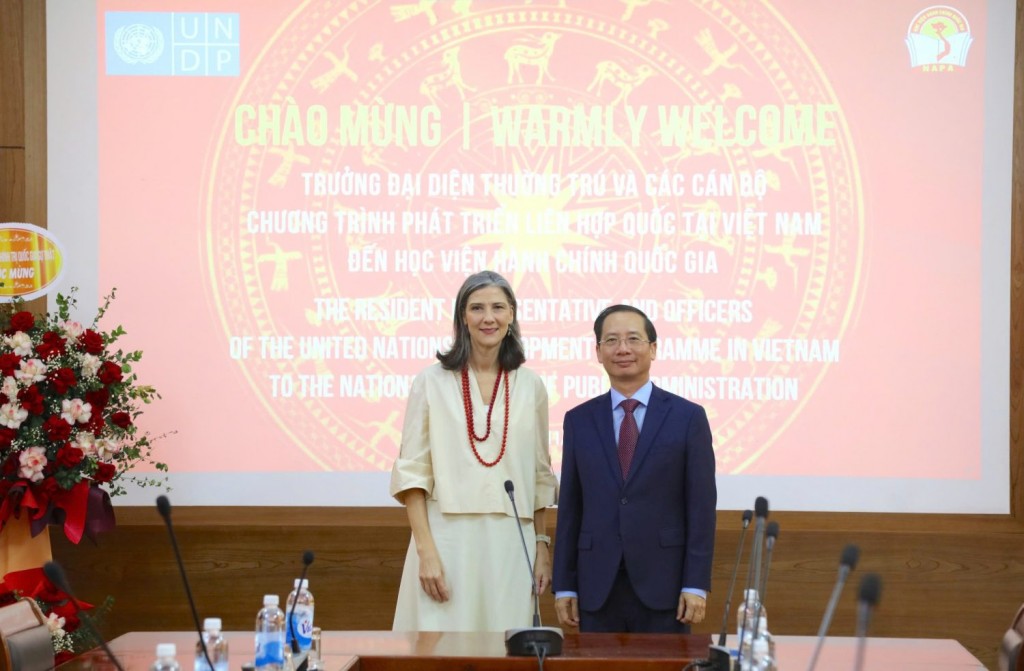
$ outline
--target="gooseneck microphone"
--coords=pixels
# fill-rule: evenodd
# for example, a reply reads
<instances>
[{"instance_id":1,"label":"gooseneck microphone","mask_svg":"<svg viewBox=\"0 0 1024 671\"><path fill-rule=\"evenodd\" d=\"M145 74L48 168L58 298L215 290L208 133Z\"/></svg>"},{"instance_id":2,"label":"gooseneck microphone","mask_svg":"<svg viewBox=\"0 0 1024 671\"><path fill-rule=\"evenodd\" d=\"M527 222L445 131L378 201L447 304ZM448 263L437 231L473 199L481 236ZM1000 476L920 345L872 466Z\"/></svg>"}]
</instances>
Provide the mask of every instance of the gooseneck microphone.
<instances>
[{"instance_id":1,"label":"gooseneck microphone","mask_svg":"<svg viewBox=\"0 0 1024 671\"><path fill-rule=\"evenodd\" d=\"M766 593L768 580L774 547L778 537L779 531L779 523L775 521L767 523L765 537L765 549L764 572L761 582L758 589L761 603L763 608L766 602Z\"/></svg>"},{"instance_id":2,"label":"gooseneck microphone","mask_svg":"<svg viewBox=\"0 0 1024 671\"><path fill-rule=\"evenodd\" d=\"M510 480L505 480L504 487L511 501L525 556L534 599L533 627L510 629L505 632L507 654L515 656L537 656L542 666L544 657L561 655L564 633L559 628L541 626L538 591L536 585L533 566L530 559L521 522L519 518L514 493L514 483Z\"/></svg>"},{"instance_id":3,"label":"gooseneck microphone","mask_svg":"<svg viewBox=\"0 0 1024 671\"><path fill-rule=\"evenodd\" d=\"M297 637L297 633L295 629L295 611L309 567L314 562L314 553L309 550L305 550L302 556L303 568L299 580L299 585L296 593L296 597L292 604L288 619L290 633L292 654L297 656L300 652L300 646ZM307 657L294 671L305 671L308 659Z\"/></svg>"},{"instance_id":4,"label":"gooseneck microphone","mask_svg":"<svg viewBox=\"0 0 1024 671\"><path fill-rule=\"evenodd\" d=\"M761 582L758 588L760 607L755 614L753 626L754 638L756 639L759 633L759 628L762 616L765 611L767 583L770 570L771 562L774 546L778 536L779 530L779 524L775 521L767 523L765 534L765 550L764 571Z\"/></svg>"},{"instance_id":5,"label":"gooseneck microphone","mask_svg":"<svg viewBox=\"0 0 1024 671\"><path fill-rule=\"evenodd\" d=\"M749 588L756 591L760 581L762 554L762 547L765 529L765 520L768 515L768 500L764 497L756 497L754 509L755 521L755 534L751 551L751 556L746 585L744 592L744 599L746 599L746 593ZM746 631L746 620L744 617L739 634L737 663L737 668L742 668L743 652L743 641ZM756 637L756 629L753 636Z\"/></svg>"},{"instance_id":6,"label":"gooseneck microphone","mask_svg":"<svg viewBox=\"0 0 1024 671\"><path fill-rule=\"evenodd\" d=\"M209 655L195 604L177 542L171 519L171 505L169 499L164 495L159 495L156 500L157 508L166 525L177 564L182 580L198 637L208 668L212 671L214 667Z\"/></svg>"},{"instance_id":7,"label":"gooseneck microphone","mask_svg":"<svg viewBox=\"0 0 1024 671\"><path fill-rule=\"evenodd\" d=\"M882 585L880 576L875 573L866 573L862 579L859 587L858 596L857 645L854 670L860 671L863 667L867 633L872 612L879 599Z\"/></svg>"},{"instance_id":8,"label":"gooseneck microphone","mask_svg":"<svg viewBox=\"0 0 1024 671\"><path fill-rule=\"evenodd\" d=\"M55 560L44 563L43 569L44 575L59 589L68 595L71 600L80 621L84 623L92 636L99 644L107 656L119 671L124 671L124 667L110 649L106 641L100 634L91 619L83 610L80 602L72 591L62 567Z\"/></svg>"},{"instance_id":9,"label":"gooseneck microphone","mask_svg":"<svg viewBox=\"0 0 1024 671\"><path fill-rule=\"evenodd\" d=\"M729 586L726 596L721 628L718 639L717 644L709 646L709 654L707 663L702 665L705 668L710 668L716 671L730 671L731 656L726 645L729 618L732 608L732 597L734 590L743 551L746 532L753 517L753 512L748 509L743 511L741 533Z\"/></svg>"},{"instance_id":10,"label":"gooseneck microphone","mask_svg":"<svg viewBox=\"0 0 1024 671\"><path fill-rule=\"evenodd\" d=\"M733 595L743 550L746 532L753 517L753 512L749 509L742 512L742 523L740 540L738 546L736 556L725 603L721 629L718 640L718 646L724 646L726 642L729 616L731 609Z\"/></svg>"},{"instance_id":11,"label":"gooseneck microphone","mask_svg":"<svg viewBox=\"0 0 1024 671\"><path fill-rule=\"evenodd\" d=\"M855 568L859 557L859 547L853 544L848 544L842 551L837 579L835 584L818 632L816 644L807 671L812 671L815 667L840 595L850 572Z\"/></svg>"}]
</instances>

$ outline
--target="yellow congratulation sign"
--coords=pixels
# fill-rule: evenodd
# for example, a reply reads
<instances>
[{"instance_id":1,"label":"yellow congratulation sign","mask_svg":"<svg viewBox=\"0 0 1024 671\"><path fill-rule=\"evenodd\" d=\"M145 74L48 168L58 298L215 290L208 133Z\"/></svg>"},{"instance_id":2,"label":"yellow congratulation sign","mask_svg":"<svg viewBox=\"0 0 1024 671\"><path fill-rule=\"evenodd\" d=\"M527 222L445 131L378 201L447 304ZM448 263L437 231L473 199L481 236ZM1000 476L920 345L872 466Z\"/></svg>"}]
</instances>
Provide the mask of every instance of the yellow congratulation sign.
<instances>
[{"instance_id":1,"label":"yellow congratulation sign","mask_svg":"<svg viewBox=\"0 0 1024 671\"><path fill-rule=\"evenodd\" d=\"M60 277L63 271L63 253L59 244L53 236L44 229L27 223L0 223L0 301L7 301L18 297L30 299L45 295Z\"/></svg>"}]
</instances>

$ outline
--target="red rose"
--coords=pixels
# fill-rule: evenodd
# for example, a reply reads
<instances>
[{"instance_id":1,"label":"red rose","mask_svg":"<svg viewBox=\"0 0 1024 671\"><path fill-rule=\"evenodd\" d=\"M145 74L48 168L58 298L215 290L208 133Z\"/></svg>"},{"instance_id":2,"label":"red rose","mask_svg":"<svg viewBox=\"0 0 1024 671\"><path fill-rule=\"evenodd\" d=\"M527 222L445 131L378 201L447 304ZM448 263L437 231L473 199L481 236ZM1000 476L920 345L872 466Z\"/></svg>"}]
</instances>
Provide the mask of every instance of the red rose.
<instances>
[{"instance_id":1,"label":"red rose","mask_svg":"<svg viewBox=\"0 0 1024 671\"><path fill-rule=\"evenodd\" d=\"M43 398L36 384L18 391L18 399L23 408L33 415L41 415L44 409L43 402Z\"/></svg>"},{"instance_id":2,"label":"red rose","mask_svg":"<svg viewBox=\"0 0 1024 671\"><path fill-rule=\"evenodd\" d=\"M33 328L35 324L35 318L30 312L22 311L12 315L11 320L10 327L12 331L20 331L27 332Z\"/></svg>"},{"instance_id":3,"label":"red rose","mask_svg":"<svg viewBox=\"0 0 1024 671\"><path fill-rule=\"evenodd\" d=\"M0 467L0 471L6 480L10 480L13 479L20 469L19 452L14 452L8 456L8 458L4 460L2 467Z\"/></svg>"},{"instance_id":4,"label":"red rose","mask_svg":"<svg viewBox=\"0 0 1024 671\"><path fill-rule=\"evenodd\" d=\"M84 453L81 449L73 447L67 443L57 452L56 459L58 465L63 467L72 468L81 463L84 457Z\"/></svg>"},{"instance_id":5,"label":"red rose","mask_svg":"<svg viewBox=\"0 0 1024 671\"><path fill-rule=\"evenodd\" d=\"M115 363L107 361L102 363L98 372L98 377L101 382L106 385L121 381L123 376L121 367Z\"/></svg>"},{"instance_id":6,"label":"red rose","mask_svg":"<svg viewBox=\"0 0 1024 671\"><path fill-rule=\"evenodd\" d=\"M62 442L67 440L71 436L72 428L64 419L57 415L52 415L43 423L43 428L49 440L55 442Z\"/></svg>"},{"instance_id":7,"label":"red rose","mask_svg":"<svg viewBox=\"0 0 1024 671\"><path fill-rule=\"evenodd\" d=\"M63 354L66 350L65 345L66 340L62 338L56 333L51 331L44 334L41 343L34 348L38 358L45 359Z\"/></svg>"},{"instance_id":8,"label":"red rose","mask_svg":"<svg viewBox=\"0 0 1024 671\"><path fill-rule=\"evenodd\" d=\"M131 417L127 412L120 411L112 414L110 418L111 423L121 428L127 428L132 424Z\"/></svg>"},{"instance_id":9,"label":"red rose","mask_svg":"<svg viewBox=\"0 0 1024 671\"><path fill-rule=\"evenodd\" d=\"M105 420L100 412L93 411L89 421L85 424L83 428L88 431L99 437L103 430L106 424Z\"/></svg>"},{"instance_id":10,"label":"red rose","mask_svg":"<svg viewBox=\"0 0 1024 671\"><path fill-rule=\"evenodd\" d=\"M103 350L104 345L102 336L91 329L87 329L79 336L78 341L79 345L88 353L93 354L100 354Z\"/></svg>"},{"instance_id":11,"label":"red rose","mask_svg":"<svg viewBox=\"0 0 1024 671\"><path fill-rule=\"evenodd\" d=\"M21 356L11 353L6 353L4 354L0 354L0 372L4 376L9 377L14 375L14 371L18 369L22 360Z\"/></svg>"},{"instance_id":12,"label":"red rose","mask_svg":"<svg viewBox=\"0 0 1024 671\"><path fill-rule=\"evenodd\" d=\"M94 417L100 414L109 401L109 392L104 388L87 392L84 400L90 404L92 408L92 414Z\"/></svg>"},{"instance_id":13,"label":"red rose","mask_svg":"<svg viewBox=\"0 0 1024 671\"><path fill-rule=\"evenodd\" d=\"M64 395L69 388L77 384L77 379L73 370L69 368L65 367L53 371L48 374L48 378L57 394Z\"/></svg>"},{"instance_id":14,"label":"red rose","mask_svg":"<svg viewBox=\"0 0 1024 671\"><path fill-rule=\"evenodd\" d=\"M18 432L16 430L5 427L0 427L0 450L4 450L10 447Z\"/></svg>"},{"instance_id":15,"label":"red rose","mask_svg":"<svg viewBox=\"0 0 1024 671\"><path fill-rule=\"evenodd\" d=\"M95 482L100 483L110 482L116 473L116 468L113 464L107 463L101 463L97 465L97 469L94 475Z\"/></svg>"}]
</instances>

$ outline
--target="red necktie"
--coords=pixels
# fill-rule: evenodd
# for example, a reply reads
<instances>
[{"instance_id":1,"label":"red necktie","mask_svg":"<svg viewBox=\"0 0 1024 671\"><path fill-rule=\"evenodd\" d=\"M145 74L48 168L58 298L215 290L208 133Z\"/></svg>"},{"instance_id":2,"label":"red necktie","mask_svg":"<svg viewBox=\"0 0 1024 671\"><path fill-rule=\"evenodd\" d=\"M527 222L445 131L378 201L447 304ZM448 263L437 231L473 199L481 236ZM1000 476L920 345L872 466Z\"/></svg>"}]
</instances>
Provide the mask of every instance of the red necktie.
<instances>
[{"instance_id":1,"label":"red necktie","mask_svg":"<svg viewBox=\"0 0 1024 671\"><path fill-rule=\"evenodd\" d=\"M619 404L625 410L625 415L620 427L618 446L618 453L623 479L627 477L636 448L639 435L638 427L633 413L641 403L634 399L625 399Z\"/></svg>"}]
</instances>

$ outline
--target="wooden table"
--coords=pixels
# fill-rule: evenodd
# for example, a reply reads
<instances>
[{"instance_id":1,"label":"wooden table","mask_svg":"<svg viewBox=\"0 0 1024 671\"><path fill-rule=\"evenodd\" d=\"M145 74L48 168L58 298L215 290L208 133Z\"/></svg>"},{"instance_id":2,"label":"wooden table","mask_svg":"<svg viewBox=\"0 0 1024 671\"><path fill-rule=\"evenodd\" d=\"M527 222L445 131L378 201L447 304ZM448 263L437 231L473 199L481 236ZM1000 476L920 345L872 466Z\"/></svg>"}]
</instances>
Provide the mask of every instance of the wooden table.
<instances>
[{"instance_id":1,"label":"wooden table","mask_svg":"<svg viewBox=\"0 0 1024 671\"><path fill-rule=\"evenodd\" d=\"M454 633L367 631L323 631L322 645L327 671L426 671L449 669L464 671L493 671L537 669L537 659L506 657L502 633ZM562 655L545 661L545 668L585 671L680 670L690 661L706 657L711 638L707 635L567 634ZM906 671L985 670L984 666L956 640L870 638L866 648L865 669L869 671ZM182 671L192 670L196 634L187 632L133 632L110 641L110 646L127 671L146 671L153 660L157 643L176 643ZM813 650L815 638L810 636L778 636L776 645L780 671L804 671ZM830 637L825 644L816 668L829 671L852 669L857 639L850 637ZM227 632L230 649L230 670L237 671L253 658L254 634L247 632ZM112 671L114 667L101 651L92 651L61 666L61 671Z\"/></svg>"}]
</instances>

